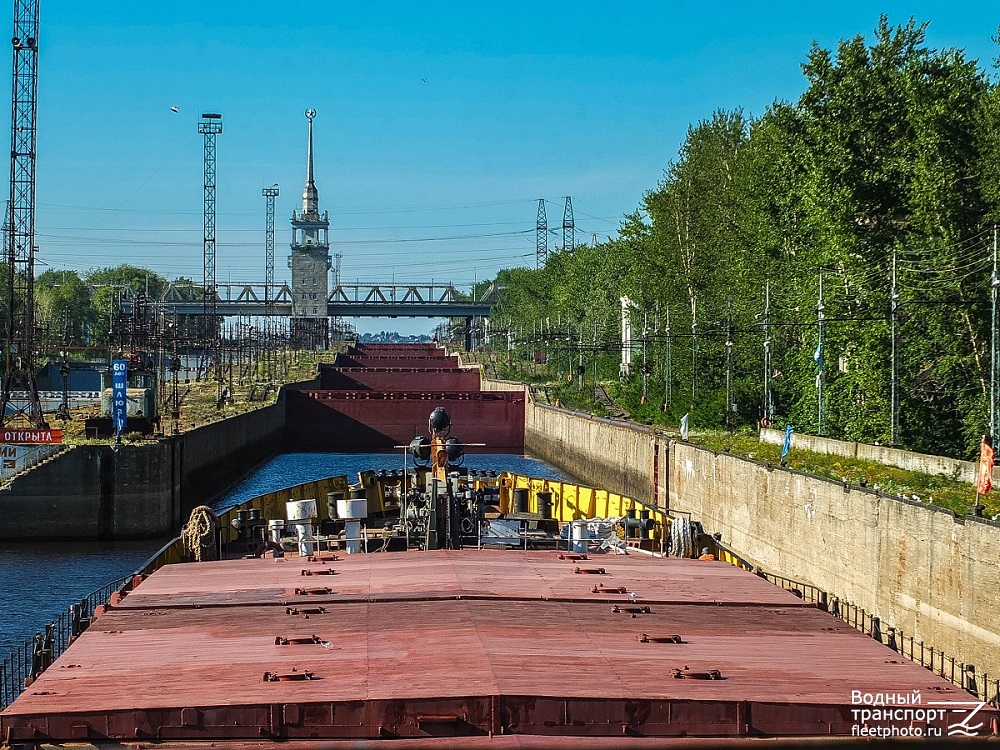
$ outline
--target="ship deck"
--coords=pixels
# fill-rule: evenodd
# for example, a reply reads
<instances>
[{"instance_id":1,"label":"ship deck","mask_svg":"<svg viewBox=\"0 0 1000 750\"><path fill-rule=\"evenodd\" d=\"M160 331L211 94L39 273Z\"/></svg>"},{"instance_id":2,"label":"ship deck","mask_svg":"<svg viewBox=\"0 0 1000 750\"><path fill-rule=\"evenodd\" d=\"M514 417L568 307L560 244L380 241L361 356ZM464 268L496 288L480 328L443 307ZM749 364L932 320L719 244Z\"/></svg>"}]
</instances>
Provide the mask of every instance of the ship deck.
<instances>
[{"instance_id":1,"label":"ship deck","mask_svg":"<svg viewBox=\"0 0 1000 750\"><path fill-rule=\"evenodd\" d=\"M0 718L0 736L29 741L170 741L405 740L458 737L467 745L496 741L508 747L579 742L588 736L625 744L703 737L735 739L846 735L859 723L851 692L922 696L922 701L970 701L972 696L793 595L726 563L631 555L592 555L586 560L560 559L558 553L474 550L354 555L339 559L267 558L165 566L111 606ZM950 722L944 711L933 727L946 728Z\"/></svg>"}]
</instances>

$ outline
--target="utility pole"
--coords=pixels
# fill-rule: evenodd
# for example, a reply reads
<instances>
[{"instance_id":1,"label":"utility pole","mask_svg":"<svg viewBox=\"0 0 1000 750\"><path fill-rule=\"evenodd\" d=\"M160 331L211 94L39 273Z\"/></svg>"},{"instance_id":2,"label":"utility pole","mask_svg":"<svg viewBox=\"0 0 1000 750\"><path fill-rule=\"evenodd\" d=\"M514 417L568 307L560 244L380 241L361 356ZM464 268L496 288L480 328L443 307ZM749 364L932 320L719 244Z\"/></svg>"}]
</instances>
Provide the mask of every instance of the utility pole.
<instances>
[{"instance_id":1,"label":"utility pole","mask_svg":"<svg viewBox=\"0 0 1000 750\"><path fill-rule=\"evenodd\" d=\"M567 318L567 323L565 343L566 349L566 373L572 377L572 340L571 321Z\"/></svg>"},{"instance_id":2,"label":"utility pole","mask_svg":"<svg viewBox=\"0 0 1000 750\"><path fill-rule=\"evenodd\" d=\"M564 212L562 225L563 235L563 251L573 251L575 247L575 223L571 196L567 196L565 200Z\"/></svg>"},{"instance_id":3,"label":"utility pole","mask_svg":"<svg viewBox=\"0 0 1000 750\"><path fill-rule=\"evenodd\" d=\"M891 447L899 447L899 348L898 344L899 324L899 295L897 283L897 252L894 246L892 258L891 318Z\"/></svg>"},{"instance_id":4,"label":"utility pole","mask_svg":"<svg viewBox=\"0 0 1000 750\"><path fill-rule=\"evenodd\" d=\"M647 398L648 373L649 369L647 361L647 344L648 322L648 313L644 312L643 317L642 344L642 392L641 403L645 405Z\"/></svg>"},{"instance_id":5,"label":"utility pole","mask_svg":"<svg viewBox=\"0 0 1000 750\"><path fill-rule=\"evenodd\" d=\"M578 359L577 371L578 379L578 390L582 391L584 383L584 374L585 370L583 364L583 327L582 322L579 328Z\"/></svg>"},{"instance_id":6,"label":"utility pole","mask_svg":"<svg viewBox=\"0 0 1000 750\"><path fill-rule=\"evenodd\" d=\"M697 329L696 306L696 299L692 299L692 323L691 327L692 331L692 374L691 397L691 410L693 411L696 400L697 368Z\"/></svg>"},{"instance_id":7,"label":"utility pole","mask_svg":"<svg viewBox=\"0 0 1000 750\"><path fill-rule=\"evenodd\" d=\"M7 273L7 337L0 404L0 426L26 422L32 428L46 427L38 395L35 374L34 262L35 255L36 140L39 5L38 0L14 0L12 100L10 186L5 235ZM26 390L27 398L8 413L14 390Z\"/></svg>"},{"instance_id":8,"label":"utility pole","mask_svg":"<svg viewBox=\"0 0 1000 750\"><path fill-rule=\"evenodd\" d=\"M818 368L816 383L817 387L818 435L823 436L825 432L824 393L824 354L823 350L824 338L824 313L825 309L823 297L823 278L821 269L819 273L819 294L817 306L818 332L818 343L814 358Z\"/></svg>"},{"instance_id":9,"label":"utility pole","mask_svg":"<svg viewBox=\"0 0 1000 750\"><path fill-rule=\"evenodd\" d=\"M672 340L670 322L669 307L667 307L665 313L665 364L664 368L665 372L664 401L663 411L668 413L672 399Z\"/></svg>"},{"instance_id":10,"label":"utility pole","mask_svg":"<svg viewBox=\"0 0 1000 750\"><path fill-rule=\"evenodd\" d=\"M993 240L993 263L991 285L992 310L991 321L991 376L990 399L990 437L995 448L998 435L1000 431L1000 309L998 309L998 295L1000 295L1000 276L998 276L998 227L994 223Z\"/></svg>"},{"instance_id":11,"label":"utility pole","mask_svg":"<svg viewBox=\"0 0 1000 750\"><path fill-rule=\"evenodd\" d=\"M343 294L341 287L342 260L343 254L339 252L334 255L335 260L334 267L334 290L331 295L331 299ZM343 318L339 317L334 317L332 323L337 335L344 339L344 331Z\"/></svg>"},{"instance_id":12,"label":"utility pole","mask_svg":"<svg viewBox=\"0 0 1000 750\"><path fill-rule=\"evenodd\" d=\"M536 268L543 268L546 264L548 255L547 244L547 223L544 198L538 200L538 206L536 220Z\"/></svg>"},{"instance_id":13,"label":"utility pole","mask_svg":"<svg viewBox=\"0 0 1000 750\"><path fill-rule=\"evenodd\" d=\"M594 326L593 339L593 376L595 391L598 384L598 324L595 320Z\"/></svg>"},{"instance_id":14,"label":"utility pole","mask_svg":"<svg viewBox=\"0 0 1000 750\"><path fill-rule=\"evenodd\" d=\"M764 416L768 426L773 426L774 412L772 389L772 376L770 320L770 303L769 282L768 278L765 288L764 335Z\"/></svg>"},{"instance_id":15,"label":"utility pole","mask_svg":"<svg viewBox=\"0 0 1000 750\"><path fill-rule=\"evenodd\" d=\"M733 410L733 378L732 355L734 342L733 341L733 332L731 302L731 297L727 296L727 336L725 345L726 347L726 388L725 423L727 431L731 431L733 427L731 415Z\"/></svg>"},{"instance_id":16,"label":"utility pole","mask_svg":"<svg viewBox=\"0 0 1000 750\"><path fill-rule=\"evenodd\" d=\"M265 306L269 308L272 301L272 292L274 284L274 227L275 199L279 194L279 186L275 184L271 187L262 189L262 195L266 198L265 251Z\"/></svg>"}]
</instances>

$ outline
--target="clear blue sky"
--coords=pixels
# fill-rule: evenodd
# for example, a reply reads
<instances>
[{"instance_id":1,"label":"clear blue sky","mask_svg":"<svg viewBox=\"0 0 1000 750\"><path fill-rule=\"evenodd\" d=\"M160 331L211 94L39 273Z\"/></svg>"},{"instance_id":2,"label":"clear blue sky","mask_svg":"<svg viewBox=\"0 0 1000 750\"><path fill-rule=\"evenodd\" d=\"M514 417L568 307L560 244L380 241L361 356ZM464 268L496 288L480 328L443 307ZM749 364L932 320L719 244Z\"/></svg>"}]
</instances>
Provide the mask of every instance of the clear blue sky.
<instances>
[{"instance_id":1,"label":"clear blue sky","mask_svg":"<svg viewBox=\"0 0 1000 750\"><path fill-rule=\"evenodd\" d=\"M573 196L578 242L614 234L621 216L634 210L676 153L688 125L723 107L759 114L775 99L795 100L805 87L800 67L813 41L832 48L840 38L871 33L882 11L895 23L930 21L929 46L963 48L992 74L1000 5L983 2L789 3L617 2L256 2L89 2L41 0L38 167L39 268L86 269L128 262L200 280L202 271L202 141L196 125L201 111L223 112L225 129L218 146L218 281L264 281L264 187L278 182L276 277L287 278L288 217L302 202L307 107L316 108L316 176L321 208L330 211L334 249L343 253L344 281L452 281L464 287L506 266L534 264L536 201L546 197L550 227L561 226L564 195ZM429 322L373 321L359 328L428 331Z\"/></svg>"}]
</instances>

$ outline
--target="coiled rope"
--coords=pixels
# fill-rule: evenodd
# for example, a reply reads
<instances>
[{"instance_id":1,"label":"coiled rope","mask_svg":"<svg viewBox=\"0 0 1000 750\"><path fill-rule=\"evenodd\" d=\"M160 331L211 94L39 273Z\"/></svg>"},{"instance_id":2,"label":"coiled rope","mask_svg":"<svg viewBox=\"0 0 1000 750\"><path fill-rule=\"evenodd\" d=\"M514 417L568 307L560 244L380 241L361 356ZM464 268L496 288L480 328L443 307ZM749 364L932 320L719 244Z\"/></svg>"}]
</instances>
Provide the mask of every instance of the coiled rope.
<instances>
[{"instance_id":1,"label":"coiled rope","mask_svg":"<svg viewBox=\"0 0 1000 750\"><path fill-rule=\"evenodd\" d=\"M196 561L216 560L216 543L215 532L219 525L218 516L207 506L203 505L193 508L188 521L181 531L182 540L187 550L192 553Z\"/></svg>"}]
</instances>

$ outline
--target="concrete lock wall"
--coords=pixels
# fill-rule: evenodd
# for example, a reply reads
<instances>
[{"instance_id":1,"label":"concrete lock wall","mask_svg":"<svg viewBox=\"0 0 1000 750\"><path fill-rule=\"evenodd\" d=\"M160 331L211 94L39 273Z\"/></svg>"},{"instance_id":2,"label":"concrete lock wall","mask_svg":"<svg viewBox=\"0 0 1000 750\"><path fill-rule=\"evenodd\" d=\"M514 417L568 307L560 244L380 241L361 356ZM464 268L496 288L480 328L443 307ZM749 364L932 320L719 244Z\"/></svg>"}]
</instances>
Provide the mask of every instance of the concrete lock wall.
<instances>
[{"instance_id":1,"label":"concrete lock wall","mask_svg":"<svg viewBox=\"0 0 1000 750\"><path fill-rule=\"evenodd\" d=\"M677 442L670 445L670 508L689 512L709 530L721 532L726 543L772 572L814 584L883 618L884 622L990 674L1000 674L1000 634L997 627L1000 602L997 596L1000 525L978 519L958 518L947 511L783 469Z\"/></svg>"},{"instance_id":2,"label":"concrete lock wall","mask_svg":"<svg viewBox=\"0 0 1000 750\"><path fill-rule=\"evenodd\" d=\"M149 444L121 446L116 452L110 445L78 445L18 477L0 495L0 539L101 539L152 537L176 533L193 506L208 503L266 459L280 451L284 419L284 392L280 394L276 404Z\"/></svg>"},{"instance_id":3,"label":"concrete lock wall","mask_svg":"<svg viewBox=\"0 0 1000 750\"><path fill-rule=\"evenodd\" d=\"M282 389L275 404L220 421L182 435L181 511L186 515L194 507L214 499L260 464L281 451L284 430L286 391Z\"/></svg>"},{"instance_id":4,"label":"concrete lock wall","mask_svg":"<svg viewBox=\"0 0 1000 750\"><path fill-rule=\"evenodd\" d=\"M483 379L482 384L482 390L487 391L510 391L519 392L527 394L527 389L524 383L513 381L487 379Z\"/></svg>"},{"instance_id":5,"label":"concrete lock wall","mask_svg":"<svg viewBox=\"0 0 1000 750\"><path fill-rule=\"evenodd\" d=\"M530 403L525 408L525 449L582 481L595 486L609 489L639 499L652 500L651 483L655 451L653 435L649 428L592 417L545 405Z\"/></svg>"},{"instance_id":6,"label":"concrete lock wall","mask_svg":"<svg viewBox=\"0 0 1000 750\"><path fill-rule=\"evenodd\" d=\"M179 474L177 470L178 447L170 442L115 451L109 446L77 446L14 480L9 490L0 493L0 539L98 539L162 535L176 530L179 513Z\"/></svg>"},{"instance_id":7,"label":"concrete lock wall","mask_svg":"<svg viewBox=\"0 0 1000 750\"><path fill-rule=\"evenodd\" d=\"M977 464L973 462L903 450L884 446L837 440L813 435L792 433L792 448L798 448L822 454L834 455L870 461L907 470L930 474L952 476L961 481L975 483L977 471ZM785 430L760 429L760 442L782 445L785 437ZM994 483L1000 483L1000 466L995 466L994 471Z\"/></svg>"},{"instance_id":8,"label":"concrete lock wall","mask_svg":"<svg viewBox=\"0 0 1000 750\"><path fill-rule=\"evenodd\" d=\"M538 404L528 404L526 411L526 449L586 482L661 505L668 495L670 509L688 512L711 533L720 532L725 543L772 572L813 584L880 617L888 624L992 675L1000 675L1000 601L999 590L1000 524L979 519L957 518L951 512L831 481L674 441L648 428L593 418Z\"/></svg>"}]
</instances>

